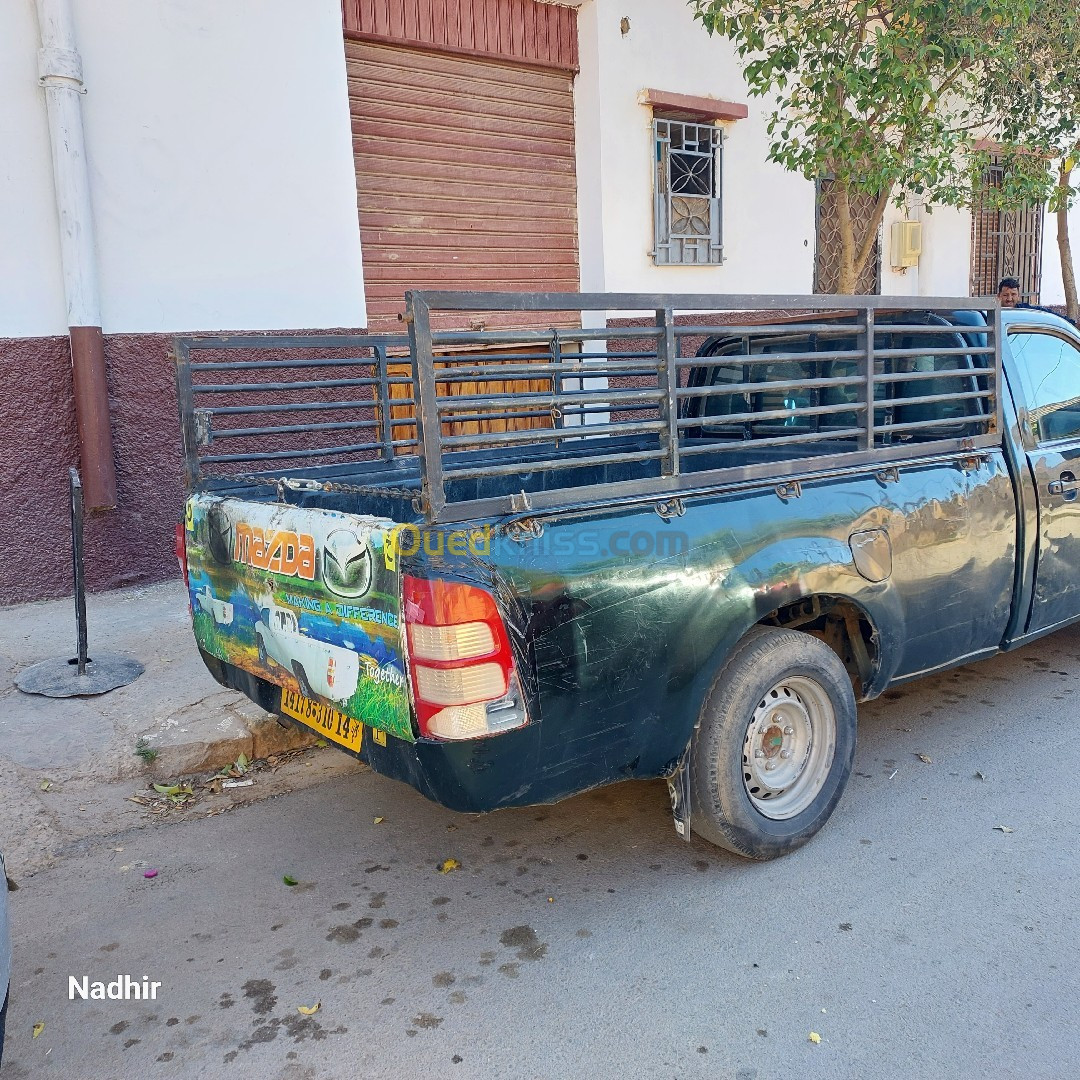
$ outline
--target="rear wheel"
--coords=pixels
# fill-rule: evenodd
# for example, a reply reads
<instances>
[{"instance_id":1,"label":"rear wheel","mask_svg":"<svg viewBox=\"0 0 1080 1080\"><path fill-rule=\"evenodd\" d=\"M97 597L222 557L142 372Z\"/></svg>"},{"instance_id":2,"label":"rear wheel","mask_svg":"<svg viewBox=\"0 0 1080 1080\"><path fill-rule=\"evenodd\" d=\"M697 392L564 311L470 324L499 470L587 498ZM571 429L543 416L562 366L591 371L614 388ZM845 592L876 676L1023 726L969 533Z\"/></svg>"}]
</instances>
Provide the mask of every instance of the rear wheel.
<instances>
[{"instance_id":1,"label":"rear wheel","mask_svg":"<svg viewBox=\"0 0 1080 1080\"><path fill-rule=\"evenodd\" d=\"M690 749L691 828L704 839L734 852L755 859L770 859L801 846L824 825L840 798L850 774L855 752L856 708L850 678L836 654L820 640L802 632L756 627L738 646L719 673L706 698Z\"/></svg>"},{"instance_id":2,"label":"rear wheel","mask_svg":"<svg viewBox=\"0 0 1080 1080\"><path fill-rule=\"evenodd\" d=\"M301 693L303 696L311 700L315 700L316 696L309 682L303 665L298 661L294 661L293 666L293 672L299 684Z\"/></svg>"}]
</instances>

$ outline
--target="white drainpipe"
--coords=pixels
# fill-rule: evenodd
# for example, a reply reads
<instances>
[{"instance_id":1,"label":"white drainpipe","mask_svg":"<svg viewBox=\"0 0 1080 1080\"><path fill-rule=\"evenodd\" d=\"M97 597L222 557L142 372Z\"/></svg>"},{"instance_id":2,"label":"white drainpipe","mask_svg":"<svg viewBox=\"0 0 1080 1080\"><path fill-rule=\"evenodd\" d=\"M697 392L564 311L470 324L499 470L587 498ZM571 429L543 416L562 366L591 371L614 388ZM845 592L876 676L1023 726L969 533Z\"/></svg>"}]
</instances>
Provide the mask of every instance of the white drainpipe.
<instances>
[{"instance_id":1,"label":"white drainpipe","mask_svg":"<svg viewBox=\"0 0 1080 1080\"><path fill-rule=\"evenodd\" d=\"M103 343L89 181L80 100L85 91L82 79L82 63L77 48L70 0L35 0L40 34L39 80L45 91L51 143L54 187L59 225L64 286L71 347L75 404L85 494L88 507L102 508L116 505L116 484Z\"/></svg>"}]
</instances>

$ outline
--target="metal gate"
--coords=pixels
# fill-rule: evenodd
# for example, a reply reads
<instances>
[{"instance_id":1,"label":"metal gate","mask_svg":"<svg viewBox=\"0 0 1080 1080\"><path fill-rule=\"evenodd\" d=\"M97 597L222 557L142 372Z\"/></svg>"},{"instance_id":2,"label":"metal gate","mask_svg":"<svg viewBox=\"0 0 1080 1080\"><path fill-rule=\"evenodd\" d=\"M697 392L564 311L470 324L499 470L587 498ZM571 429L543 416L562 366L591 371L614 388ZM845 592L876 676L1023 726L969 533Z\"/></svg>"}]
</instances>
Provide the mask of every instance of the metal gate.
<instances>
[{"instance_id":1,"label":"metal gate","mask_svg":"<svg viewBox=\"0 0 1080 1080\"><path fill-rule=\"evenodd\" d=\"M1021 300L1027 303L1038 304L1041 284L1041 252L1044 209L1042 204L1015 209L1003 210L995 208L993 191L1002 187L1004 169L1001 161L994 161L984 172L981 187L976 193L972 213L970 294L975 296L996 294L1001 278L1014 277L1020 281Z\"/></svg>"},{"instance_id":2,"label":"metal gate","mask_svg":"<svg viewBox=\"0 0 1080 1080\"><path fill-rule=\"evenodd\" d=\"M835 293L838 287L842 255L842 246L833 180L828 178L817 181L816 211L817 215L814 292L821 294ZM875 239L873 249L856 283L856 293L864 295L880 293L880 233ZM852 192L849 199L852 220L857 243L871 220L877 200L873 195Z\"/></svg>"}]
</instances>

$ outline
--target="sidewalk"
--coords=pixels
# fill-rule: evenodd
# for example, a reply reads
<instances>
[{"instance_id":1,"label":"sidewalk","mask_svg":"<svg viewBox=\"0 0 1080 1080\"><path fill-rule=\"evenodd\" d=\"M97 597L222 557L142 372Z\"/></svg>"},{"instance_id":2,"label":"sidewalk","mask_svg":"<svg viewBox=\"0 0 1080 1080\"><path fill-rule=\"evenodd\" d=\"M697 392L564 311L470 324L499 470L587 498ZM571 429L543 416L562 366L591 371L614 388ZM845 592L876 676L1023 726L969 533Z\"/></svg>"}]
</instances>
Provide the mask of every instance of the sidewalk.
<instances>
[{"instance_id":1,"label":"sidewalk","mask_svg":"<svg viewBox=\"0 0 1080 1080\"><path fill-rule=\"evenodd\" d=\"M87 597L90 657L95 649L123 653L143 663L146 671L133 683L96 697L54 699L23 694L13 684L20 669L50 657L75 655L75 625L72 599L0 608L0 762L49 775L50 779L113 781L141 774L164 778L216 769L245 754L252 759L315 743L315 736L282 726L242 695L219 686L204 667L193 638L185 591L179 581ZM150 765L135 753L139 741L158 753Z\"/></svg>"}]
</instances>

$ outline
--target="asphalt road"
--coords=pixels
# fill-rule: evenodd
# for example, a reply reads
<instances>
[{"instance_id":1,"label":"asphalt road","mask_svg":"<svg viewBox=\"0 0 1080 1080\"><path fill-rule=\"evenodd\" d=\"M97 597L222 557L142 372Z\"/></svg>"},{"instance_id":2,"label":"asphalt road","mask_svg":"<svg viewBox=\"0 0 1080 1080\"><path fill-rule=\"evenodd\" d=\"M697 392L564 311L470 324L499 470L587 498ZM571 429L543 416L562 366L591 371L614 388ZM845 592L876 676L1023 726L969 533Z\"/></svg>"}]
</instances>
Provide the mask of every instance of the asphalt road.
<instances>
[{"instance_id":1,"label":"asphalt road","mask_svg":"<svg viewBox=\"0 0 1080 1080\"><path fill-rule=\"evenodd\" d=\"M463 818L429 804L408 788L367 773L339 778L217 817L139 829L90 842L13 893L16 964L3 1080L214 1076L295 1080L363 1077L640 1078L1040 1078L1073 1075L1080 1054L1077 926L1080 630L1071 630L1017 653L914 685L862 709L857 772L832 822L808 847L777 862L755 865L674 835L662 782L627 783L548 807ZM162 982L157 1001L69 1001L68 976L107 981L124 972ZM444 876L435 867L448 857L462 865Z\"/></svg>"}]
</instances>

